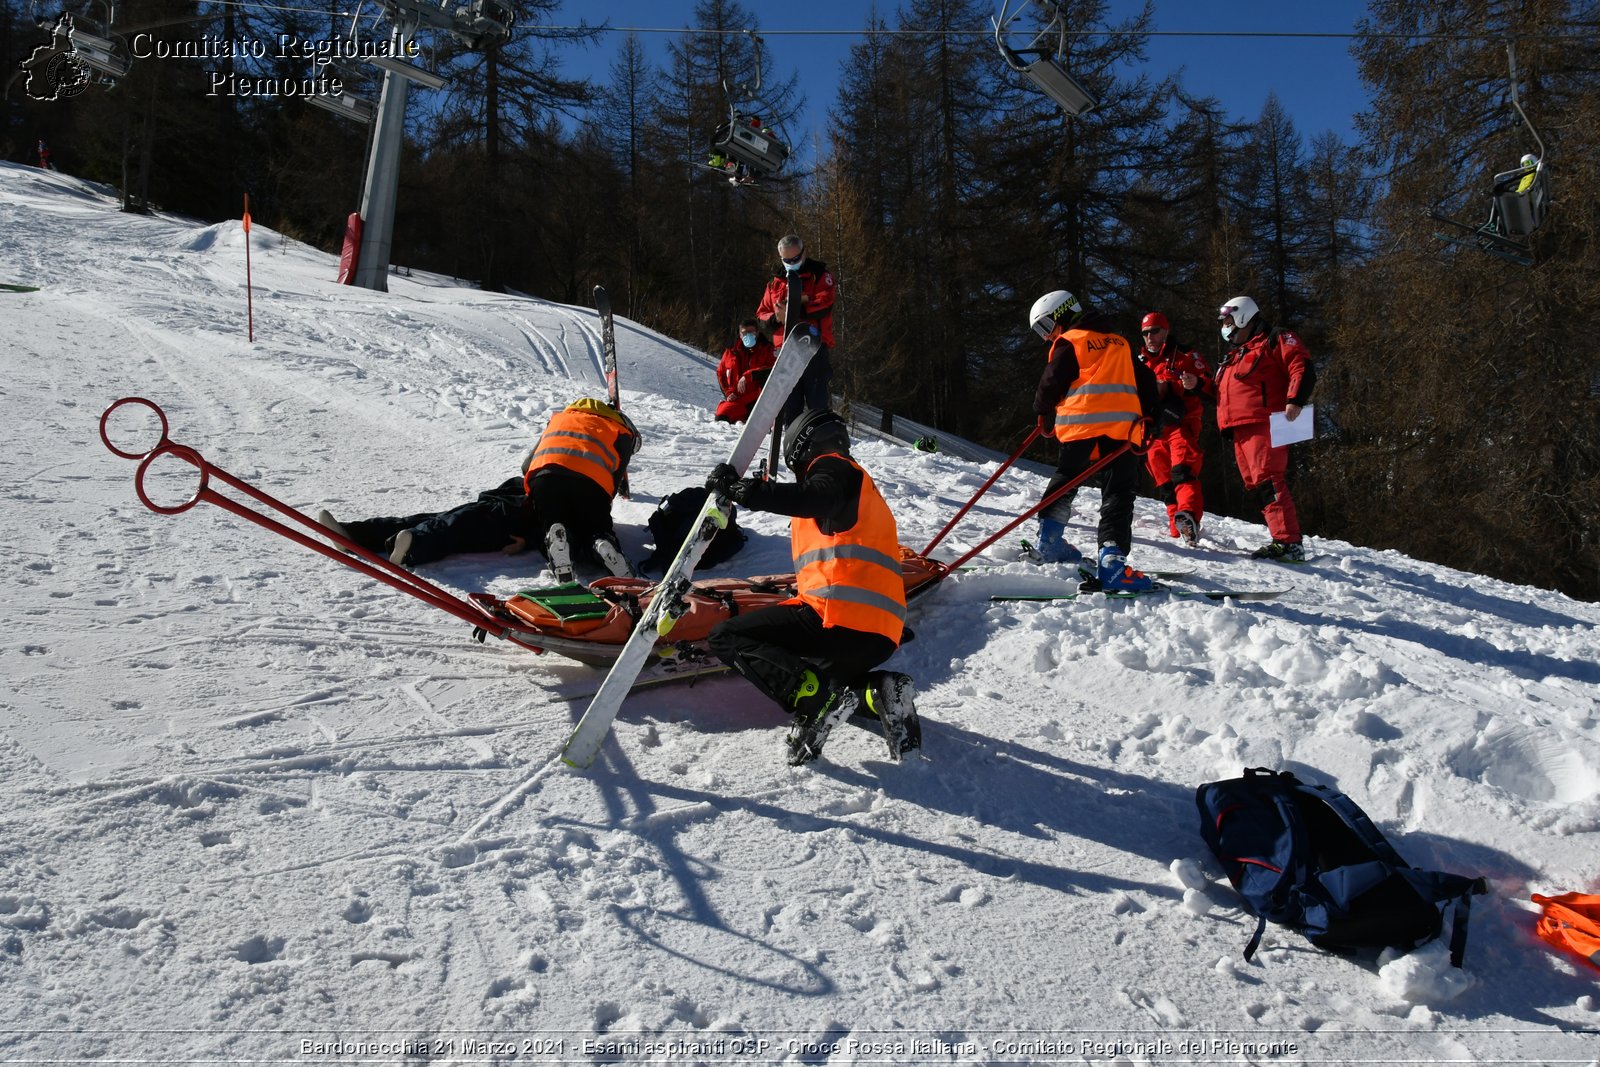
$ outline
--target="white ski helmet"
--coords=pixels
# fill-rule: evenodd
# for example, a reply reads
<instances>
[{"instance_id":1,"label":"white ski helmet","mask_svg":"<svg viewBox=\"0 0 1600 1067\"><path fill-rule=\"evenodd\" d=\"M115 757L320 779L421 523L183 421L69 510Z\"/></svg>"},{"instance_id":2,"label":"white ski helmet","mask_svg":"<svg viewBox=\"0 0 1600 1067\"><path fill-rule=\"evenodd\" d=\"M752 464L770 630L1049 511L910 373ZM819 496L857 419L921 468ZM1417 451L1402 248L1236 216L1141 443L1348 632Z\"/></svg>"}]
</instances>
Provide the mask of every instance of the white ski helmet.
<instances>
[{"instance_id":1,"label":"white ski helmet","mask_svg":"<svg viewBox=\"0 0 1600 1067\"><path fill-rule=\"evenodd\" d=\"M1040 297L1034 303L1030 311L1030 325L1041 338L1049 340L1056 325L1065 325L1082 312L1082 308L1073 294L1065 290L1057 290Z\"/></svg>"},{"instance_id":2,"label":"white ski helmet","mask_svg":"<svg viewBox=\"0 0 1600 1067\"><path fill-rule=\"evenodd\" d=\"M1220 330L1222 338L1226 341L1232 342L1236 334L1251 322L1256 316L1259 310L1255 301L1247 296L1237 296L1224 303L1219 310L1218 315L1223 324Z\"/></svg>"}]
</instances>

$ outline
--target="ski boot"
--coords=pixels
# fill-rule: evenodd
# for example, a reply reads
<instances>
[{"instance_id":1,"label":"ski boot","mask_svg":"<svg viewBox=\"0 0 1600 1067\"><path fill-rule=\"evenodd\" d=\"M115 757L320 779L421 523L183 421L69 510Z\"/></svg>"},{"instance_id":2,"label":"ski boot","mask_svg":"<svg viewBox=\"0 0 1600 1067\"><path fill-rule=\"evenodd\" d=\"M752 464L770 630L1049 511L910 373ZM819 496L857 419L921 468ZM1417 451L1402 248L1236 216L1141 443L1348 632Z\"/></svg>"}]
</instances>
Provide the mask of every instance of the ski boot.
<instances>
[{"instance_id":1,"label":"ski boot","mask_svg":"<svg viewBox=\"0 0 1600 1067\"><path fill-rule=\"evenodd\" d=\"M787 739L789 765L798 766L816 759L834 727L861 709L861 697L850 688L829 685L813 670L808 668L803 673L800 681L789 699L796 718Z\"/></svg>"},{"instance_id":2,"label":"ski boot","mask_svg":"<svg viewBox=\"0 0 1600 1067\"><path fill-rule=\"evenodd\" d=\"M389 557L390 562L398 566L404 566L416 535L411 528L399 530L394 536Z\"/></svg>"},{"instance_id":3,"label":"ski boot","mask_svg":"<svg viewBox=\"0 0 1600 1067\"><path fill-rule=\"evenodd\" d=\"M322 509L317 512L316 522L352 544L356 543L354 538L348 529L336 520L332 513L326 509ZM355 554L353 549L345 546L340 546L346 553Z\"/></svg>"},{"instance_id":4,"label":"ski boot","mask_svg":"<svg viewBox=\"0 0 1600 1067\"><path fill-rule=\"evenodd\" d=\"M1041 516L1038 542L1031 552L1038 562L1047 563L1063 563L1076 565L1082 562L1083 556L1076 547L1064 539L1065 523L1046 516Z\"/></svg>"},{"instance_id":5,"label":"ski boot","mask_svg":"<svg viewBox=\"0 0 1600 1067\"><path fill-rule=\"evenodd\" d=\"M1199 526L1193 515L1187 511L1179 511L1174 515L1172 524L1176 532L1175 536L1180 537L1189 547L1194 547L1198 544Z\"/></svg>"},{"instance_id":6,"label":"ski boot","mask_svg":"<svg viewBox=\"0 0 1600 1067\"><path fill-rule=\"evenodd\" d=\"M610 573L616 577L637 577L636 573L622 552L615 535L596 537L592 544L593 551Z\"/></svg>"},{"instance_id":7,"label":"ski boot","mask_svg":"<svg viewBox=\"0 0 1600 1067\"><path fill-rule=\"evenodd\" d=\"M1274 540L1251 553L1253 558L1290 563L1303 563L1306 559L1302 541L1284 542Z\"/></svg>"},{"instance_id":8,"label":"ski boot","mask_svg":"<svg viewBox=\"0 0 1600 1067\"><path fill-rule=\"evenodd\" d=\"M868 674L861 688L862 713L878 718L886 742L891 760L898 761L906 754L921 748L920 721L914 703L915 692L912 679L903 673L884 671L875 671Z\"/></svg>"},{"instance_id":9,"label":"ski boot","mask_svg":"<svg viewBox=\"0 0 1600 1067\"><path fill-rule=\"evenodd\" d=\"M564 525L560 523L554 523L549 527L544 540L545 553L550 565L555 581L564 584L574 581L574 572L568 535Z\"/></svg>"},{"instance_id":10,"label":"ski boot","mask_svg":"<svg viewBox=\"0 0 1600 1067\"><path fill-rule=\"evenodd\" d=\"M348 530L334 518L331 512L326 509L321 509L316 516L316 522L347 540L354 541Z\"/></svg>"},{"instance_id":11,"label":"ski boot","mask_svg":"<svg viewBox=\"0 0 1600 1067\"><path fill-rule=\"evenodd\" d=\"M1154 582L1150 577L1128 566L1125 553L1115 544L1103 545L1100 551L1098 579L1101 591L1109 595L1129 596L1151 591L1154 587Z\"/></svg>"}]
</instances>

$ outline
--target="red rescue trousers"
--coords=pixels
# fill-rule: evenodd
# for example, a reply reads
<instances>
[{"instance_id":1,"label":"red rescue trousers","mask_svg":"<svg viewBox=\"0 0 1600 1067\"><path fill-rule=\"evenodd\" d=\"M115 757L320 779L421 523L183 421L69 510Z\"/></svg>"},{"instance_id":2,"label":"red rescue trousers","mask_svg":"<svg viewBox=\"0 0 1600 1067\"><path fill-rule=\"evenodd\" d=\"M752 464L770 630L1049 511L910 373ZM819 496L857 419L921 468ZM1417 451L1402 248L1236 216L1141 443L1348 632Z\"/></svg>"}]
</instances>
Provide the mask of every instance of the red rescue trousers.
<instances>
[{"instance_id":1,"label":"red rescue trousers","mask_svg":"<svg viewBox=\"0 0 1600 1067\"><path fill-rule=\"evenodd\" d=\"M1203 462L1203 452L1183 433L1183 427L1171 428L1151 443L1145 456L1146 464L1166 505L1171 537L1180 536L1172 521L1178 512L1188 512L1198 527L1203 518L1203 497L1199 479Z\"/></svg>"},{"instance_id":2,"label":"red rescue trousers","mask_svg":"<svg viewBox=\"0 0 1600 1067\"><path fill-rule=\"evenodd\" d=\"M1246 489L1254 492L1270 483L1276 498L1263 506L1263 516L1273 540L1285 543L1297 543L1303 538L1287 480L1289 447L1271 447L1269 425L1266 421L1235 426L1232 430L1236 461Z\"/></svg>"}]
</instances>

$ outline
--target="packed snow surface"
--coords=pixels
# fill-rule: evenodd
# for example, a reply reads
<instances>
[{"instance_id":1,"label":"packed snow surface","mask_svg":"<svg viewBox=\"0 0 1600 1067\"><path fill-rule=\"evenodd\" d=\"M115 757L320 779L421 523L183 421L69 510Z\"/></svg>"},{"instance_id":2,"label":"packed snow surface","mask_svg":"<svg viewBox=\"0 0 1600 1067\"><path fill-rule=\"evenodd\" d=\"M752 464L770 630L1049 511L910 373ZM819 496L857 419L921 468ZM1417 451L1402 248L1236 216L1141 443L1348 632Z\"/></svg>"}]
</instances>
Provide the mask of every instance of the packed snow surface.
<instances>
[{"instance_id":1,"label":"packed snow surface","mask_svg":"<svg viewBox=\"0 0 1600 1067\"><path fill-rule=\"evenodd\" d=\"M1261 604L1179 599L990 602L990 595L1072 588L1064 570L1018 561L1019 530L912 609L915 637L890 664L916 677L925 755L895 765L874 733L837 730L819 763L788 768L781 712L736 676L643 691L628 700L595 767L575 773L557 755L599 672L496 640L476 644L467 625L205 502L169 517L140 504L133 463L101 444L100 413L118 397L143 396L164 410L171 439L291 507L352 518L448 508L507 478L554 408L601 391L599 323L590 308L483 292L445 277L391 275L386 295L334 284L335 259L258 226L250 234L254 343L247 340L246 237L239 224L120 214L113 198L68 176L0 164L0 282L41 287L1 296L0 554L9 576L0 701L0 1051L5 1059L798 1063L1592 1062L1598 971L1556 955L1533 937L1530 893L1600 890L1600 605L1322 538L1300 568L1249 560L1262 527L1212 518L1196 551L1171 540L1158 502L1139 501L1132 564L1191 573L1188 586L1289 590ZM1340 958L1274 926L1252 963L1240 954L1253 925L1198 836L1194 788L1252 767L1286 769L1347 791L1413 865L1488 877L1460 971L1440 945ZM714 359L619 318L623 402L645 438L615 517L630 557L647 555L653 502L704 477L735 435L712 420ZM903 542L920 549L995 468L864 434L856 452L895 509ZM451 591L509 594L542 578L539 555L457 557L421 571ZM949 560L1038 499L1037 473L1009 471L935 553ZM744 514L750 545L712 574L788 571L785 519ZM177 507L197 490L194 468L167 457L147 470L153 502ZM107 428L128 452L150 448L154 430L129 406ZM1083 492L1073 533L1088 547L1097 495Z\"/></svg>"}]
</instances>

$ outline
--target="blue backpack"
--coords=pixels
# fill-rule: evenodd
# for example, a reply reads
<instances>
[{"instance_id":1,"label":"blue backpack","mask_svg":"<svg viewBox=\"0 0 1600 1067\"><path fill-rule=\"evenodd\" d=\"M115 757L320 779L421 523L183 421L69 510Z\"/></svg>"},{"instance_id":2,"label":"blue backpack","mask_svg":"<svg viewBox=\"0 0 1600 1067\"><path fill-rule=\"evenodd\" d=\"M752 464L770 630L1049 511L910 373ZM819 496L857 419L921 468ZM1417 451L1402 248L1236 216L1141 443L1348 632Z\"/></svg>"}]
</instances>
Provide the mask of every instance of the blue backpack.
<instances>
[{"instance_id":1,"label":"blue backpack","mask_svg":"<svg viewBox=\"0 0 1600 1067\"><path fill-rule=\"evenodd\" d=\"M1252 959L1268 920L1301 930L1316 946L1337 951L1386 947L1409 949L1435 938L1442 932L1445 908L1455 904L1450 947L1451 963L1459 968L1464 955L1470 895L1486 892L1484 879L1418 869L1406 864L1354 801L1327 786L1304 784L1291 773L1252 767L1240 778L1202 785L1196 793L1202 836L1258 923L1243 956Z\"/></svg>"}]
</instances>

